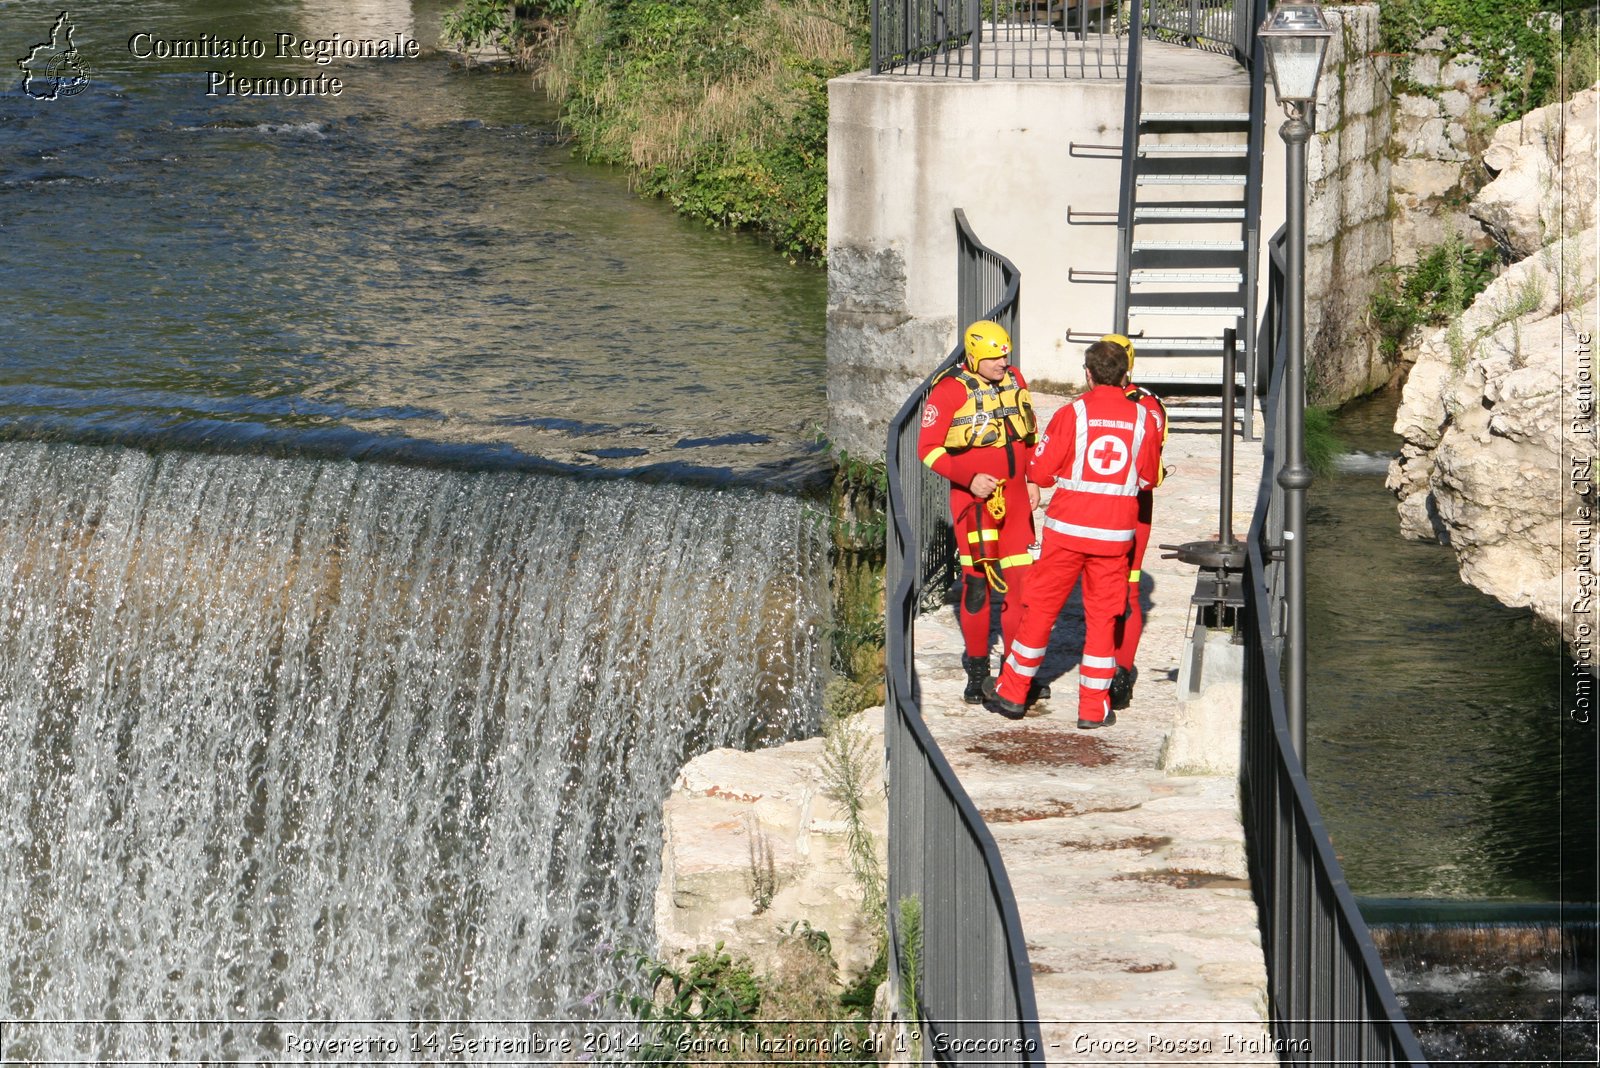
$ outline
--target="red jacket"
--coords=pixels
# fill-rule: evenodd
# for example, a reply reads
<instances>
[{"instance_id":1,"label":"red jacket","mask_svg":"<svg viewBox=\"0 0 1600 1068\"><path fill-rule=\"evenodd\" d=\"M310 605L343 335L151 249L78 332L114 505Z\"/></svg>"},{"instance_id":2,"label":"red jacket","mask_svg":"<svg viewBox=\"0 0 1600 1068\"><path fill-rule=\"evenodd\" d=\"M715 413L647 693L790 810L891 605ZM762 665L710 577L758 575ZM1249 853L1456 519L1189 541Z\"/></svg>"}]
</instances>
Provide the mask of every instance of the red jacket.
<instances>
[{"instance_id":1,"label":"red jacket","mask_svg":"<svg viewBox=\"0 0 1600 1068\"><path fill-rule=\"evenodd\" d=\"M1156 484L1160 465L1161 430L1155 416L1144 406L1126 397L1118 386L1097 386L1056 413L1036 449L1027 477L1040 486L1056 486L1044 523L1047 536L1054 535L1072 548L1093 555L1124 555L1132 548L1138 516L1138 493Z\"/></svg>"}]
</instances>

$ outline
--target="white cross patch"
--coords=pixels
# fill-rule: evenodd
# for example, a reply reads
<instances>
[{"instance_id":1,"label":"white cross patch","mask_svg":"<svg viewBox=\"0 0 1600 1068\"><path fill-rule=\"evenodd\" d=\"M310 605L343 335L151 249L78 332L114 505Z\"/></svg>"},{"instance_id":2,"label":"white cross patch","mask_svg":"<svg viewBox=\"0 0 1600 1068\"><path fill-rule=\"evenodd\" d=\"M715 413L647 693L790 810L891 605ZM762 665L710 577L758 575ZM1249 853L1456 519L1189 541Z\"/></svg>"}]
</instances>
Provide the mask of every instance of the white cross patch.
<instances>
[{"instance_id":1,"label":"white cross patch","mask_svg":"<svg viewBox=\"0 0 1600 1068\"><path fill-rule=\"evenodd\" d=\"M1092 469L1100 475L1112 475L1123 469L1128 461L1128 451L1126 445L1115 436L1108 434L1097 437L1090 445L1087 456L1087 461Z\"/></svg>"}]
</instances>

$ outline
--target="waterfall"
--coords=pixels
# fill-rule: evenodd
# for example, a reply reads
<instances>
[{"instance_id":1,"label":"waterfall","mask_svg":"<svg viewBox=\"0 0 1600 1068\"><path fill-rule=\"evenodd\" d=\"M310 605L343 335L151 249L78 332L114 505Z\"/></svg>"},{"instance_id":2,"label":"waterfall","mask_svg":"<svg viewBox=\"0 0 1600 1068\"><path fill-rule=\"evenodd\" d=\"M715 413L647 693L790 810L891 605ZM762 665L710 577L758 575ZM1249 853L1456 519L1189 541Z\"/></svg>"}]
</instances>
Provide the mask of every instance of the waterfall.
<instances>
[{"instance_id":1,"label":"waterfall","mask_svg":"<svg viewBox=\"0 0 1600 1068\"><path fill-rule=\"evenodd\" d=\"M1593 905L1386 899L1362 910L1370 916L1386 914L1399 922L1373 923L1372 932L1392 983L1425 1052L1433 1063L1594 1063L1596 1054L1596 930Z\"/></svg>"},{"instance_id":2,"label":"waterfall","mask_svg":"<svg viewBox=\"0 0 1600 1068\"><path fill-rule=\"evenodd\" d=\"M286 1033L320 1021L318 1037L362 1035L359 1021L518 1019L617 1014L604 995L624 980L611 943L650 945L664 794L684 759L712 747L780 741L815 730L820 702L819 632L825 611L825 531L798 499L762 492L319 461L14 442L0 446L0 927L8 1021L144 1021L138 1024L6 1023L6 1059L234 1059L281 1056Z\"/></svg>"}]
</instances>

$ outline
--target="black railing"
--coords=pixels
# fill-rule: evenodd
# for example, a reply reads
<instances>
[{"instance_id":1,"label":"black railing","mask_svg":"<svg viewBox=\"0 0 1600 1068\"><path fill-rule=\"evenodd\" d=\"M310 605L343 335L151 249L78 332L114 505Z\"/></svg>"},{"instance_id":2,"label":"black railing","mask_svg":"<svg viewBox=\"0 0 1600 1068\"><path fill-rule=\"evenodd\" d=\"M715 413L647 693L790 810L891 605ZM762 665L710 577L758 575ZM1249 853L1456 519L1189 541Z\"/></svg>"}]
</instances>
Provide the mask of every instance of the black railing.
<instances>
[{"instance_id":1,"label":"black railing","mask_svg":"<svg viewBox=\"0 0 1600 1068\"><path fill-rule=\"evenodd\" d=\"M889 426L886 457L891 515L886 576L886 747L889 786L888 871L891 982L898 1006L912 1006L905 1026L918 1032L922 1059L946 1061L956 1049L955 1063L1045 1064L1029 963L1015 899L994 839L922 720L920 686L914 663L914 629L931 579L947 573L952 559L947 520L948 483L927 471L917 456L919 417L934 378L961 358L960 345L903 405ZM984 307L974 318L991 318L1014 329L1020 279L1013 264L979 244L957 210L959 303L964 327L969 308ZM982 306L980 294L999 290L994 304Z\"/></svg>"},{"instance_id":2,"label":"black railing","mask_svg":"<svg viewBox=\"0 0 1600 1068\"><path fill-rule=\"evenodd\" d=\"M1258 346L1272 369L1266 397L1262 476L1247 548L1249 587L1241 623L1245 645L1245 749L1241 773L1246 831L1268 975L1271 1028L1290 1062L1423 1065L1427 1063L1393 992L1366 925L1348 887L1293 746L1286 715L1281 668L1284 626L1282 490L1275 479L1284 454L1284 367L1276 356L1282 349L1283 231L1270 241L1269 295Z\"/></svg>"},{"instance_id":3,"label":"black railing","mask_svg":"<svg viewBox=\"0 0 1600 1068\"><path fill-rule=\"evenodd\" d=\"M1252 20L1253 0L1146 0L1144 23L1145 32L1154 39L1181 44L1187 47L1233 55L1245 63L1249 57L1249 41L1261 19Z\"/></svg>"},{"instance_id":4,"label":"black railing","mask_svg":"<svg viewBox=\"0 0 1600 1068\"><path fill-rule=\"evenodd\" d=\"M871 23L871 73L971 78L1122 78L1123 44L1118 28L1119 4L1114 0L873 0Z\"/></svg>"}]
</instances>

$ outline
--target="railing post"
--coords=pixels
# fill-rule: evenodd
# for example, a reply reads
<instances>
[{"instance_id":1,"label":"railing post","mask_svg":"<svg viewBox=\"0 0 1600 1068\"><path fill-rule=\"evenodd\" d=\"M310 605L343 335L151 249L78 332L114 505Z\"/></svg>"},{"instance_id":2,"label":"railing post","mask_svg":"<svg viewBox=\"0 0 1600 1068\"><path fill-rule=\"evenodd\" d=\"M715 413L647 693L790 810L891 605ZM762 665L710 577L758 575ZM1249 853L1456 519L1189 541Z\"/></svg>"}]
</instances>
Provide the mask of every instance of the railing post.
<instances>
[{"instance_id":1,"label":"railing post","mask_svg":"<svg viewBox=\"0 0 1600 1068\"><path fill-rule=\"evenodd\" d=\"M1117 256L1117 276L1123 280L1129 277L1134 209L1136 193L1134 178L1135 160L1139 142L1139 122L1142 109L1142 38L1144 23L1144 0L1131 0L1127 66L1127 87L1125 92L1123 139L1117 218L1118 233ZM1128 294L1126 285L1118 284L1116 288L1113 321L1116 331L1127 335L1129 328Z\"/></svg>"}]
</instances>

